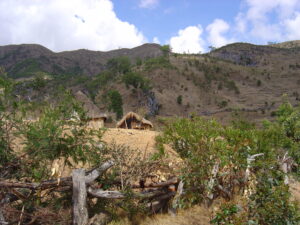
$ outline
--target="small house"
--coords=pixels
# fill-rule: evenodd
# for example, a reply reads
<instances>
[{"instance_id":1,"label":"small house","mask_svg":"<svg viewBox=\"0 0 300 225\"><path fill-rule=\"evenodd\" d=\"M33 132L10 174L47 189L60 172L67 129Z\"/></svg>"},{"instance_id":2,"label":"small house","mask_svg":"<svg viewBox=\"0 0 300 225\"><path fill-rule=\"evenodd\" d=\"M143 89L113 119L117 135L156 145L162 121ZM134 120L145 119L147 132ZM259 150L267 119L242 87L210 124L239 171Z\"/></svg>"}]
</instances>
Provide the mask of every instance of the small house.
<instances>
[{"instance_id":1,"label":"small house","mask_svg":"<svg viewBox=\"0 0 300 225\"><path fill-rule=\"evenodd\" d=\"M117 128L130 129L135 129L144 130L153 128L153 124L148 120L145 119L139 115L133 112L128 112L117 124Z\"/></svg>"},{"instance_id":2,"label":"small house","mask_svg":"<svg viewBox=\"0 0 300 225\"><path fill-rule=\"evenodd\" d=\"M107 115L102 113L98 113L88 112L87 115L87 126L94 129L99 129L104 127L104 124L107 119Z\"/></svg>"},{"instance_id":3,"label":"small house","mask_svg":"<svg viewBox=\"0 0 300 225\"><path fill-rule=\"evenodd\" d=\"M77 91L74 95L77 100L83 104L83 107L84 109L87 113L87 126L94 129L99 129L104 127L104 124L107 118L107 115L103 113L101 113L100 109L93 103L91 99L90 99L81 91Z\"/></svg>"}]
</instances>

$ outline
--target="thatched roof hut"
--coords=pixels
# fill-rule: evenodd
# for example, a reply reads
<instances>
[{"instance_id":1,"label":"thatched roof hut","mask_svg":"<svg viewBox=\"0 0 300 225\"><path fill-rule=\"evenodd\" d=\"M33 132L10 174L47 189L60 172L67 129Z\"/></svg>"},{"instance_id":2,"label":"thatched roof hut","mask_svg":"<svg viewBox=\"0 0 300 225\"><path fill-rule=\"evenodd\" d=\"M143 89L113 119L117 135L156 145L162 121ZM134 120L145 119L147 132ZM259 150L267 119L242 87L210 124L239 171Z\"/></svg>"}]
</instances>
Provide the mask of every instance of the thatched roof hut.
<instances>
[{"instance_id":1,"label":"thatched roof hut","mask_svg":"<svg viewBox=\"0 0 300 225\"><path fill-rule=\"evenodd\" d=\"M128 112L117 124L117 128L132 129L141 129L141 130L145 129L149 129L153 128L153 124L148 120L145 119L139 115L133 112Z\"/></svg>"},{"instance_id":2,"label":"thatched roof hut","mask_svg":"<svg viewBox=\"0 0 300 225\"><path fill-rule=\"evenodd\" d=\"M87 114L88 125L94 128L99 128L104 127L104 122L106 121L107 117L108 116L104 113L101 113L100 109L81 91L77 91L74 95L77 100L82 103L83 103L83 107Z\"/></svg>"}]
</instances>

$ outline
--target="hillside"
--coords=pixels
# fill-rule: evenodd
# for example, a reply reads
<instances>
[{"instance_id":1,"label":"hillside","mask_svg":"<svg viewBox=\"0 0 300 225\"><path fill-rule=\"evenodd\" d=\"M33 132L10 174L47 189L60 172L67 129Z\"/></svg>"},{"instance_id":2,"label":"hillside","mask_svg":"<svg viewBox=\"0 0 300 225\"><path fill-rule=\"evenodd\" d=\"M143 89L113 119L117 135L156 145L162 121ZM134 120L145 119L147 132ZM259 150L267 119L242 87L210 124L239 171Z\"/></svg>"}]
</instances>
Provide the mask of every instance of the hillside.
<instances>
[{"instance_id":1,"label":"hillside","mask_svg":"<svg viewBox=\"0 0 300 225\"><path fill-rule=\"evenodd\" d=\"M19 80L19 94L25 98L36 101L51 100L52 93L61 85L74 91L80 90L90 97L102 111L109 111L109 101L106 96L110 90L117 90L122 97L122 107L124 112L135 111L145 114L161 116L188 116L192 114L207 116L214 116L225 122L231 117L232 113L238 110L248 118L255 120L262 118L269 117L282 101L282 95L287 94L292 104L297 105L300 99L298 90L300 85L300 48L280 48L273 46L261 46L244 43L235 43L215 50L207 54L197 55L190 55L172 54L164 57L160 45L148 44L131 49L123 49L106 52L96 52L85 50L80 50L69 52L54 53L42 46L34 45L5 46L0 48L0 65L5 68L9 76ZM142 86L126 84L124 80L124 72L112 67L118 64L109 64L110 59L123 57L128 57L131 63L130 70L140 75L137 79L144 79L149 87L146 91ZM48 80L40 87L35 87L32 80L41 70ZM32 78L26 81L26 77Z\"/></svg>"},{"instance_id":2,"label":"hillside","mask_svg":"<svg viewBox=\"0 0 300 225\"><path fill-rule=\"evenodd\" d=\"M155 44L147 44L131 49L120 49L107 52L93 51L82 49L74 51L70 51L55 53L44 47L39 45L29 44L24 44L22 45L9 45L0 47L0 66L4 67L10 76L14 78L29 77L36 72L41 71L58 75L69 74L73 75L84 74L89 76L98 74L104 69L107 60L118 56L128 56L133 62L137 58L141 58L156 57L161 55L160 46Z\"/></svg>"}]
</instances>

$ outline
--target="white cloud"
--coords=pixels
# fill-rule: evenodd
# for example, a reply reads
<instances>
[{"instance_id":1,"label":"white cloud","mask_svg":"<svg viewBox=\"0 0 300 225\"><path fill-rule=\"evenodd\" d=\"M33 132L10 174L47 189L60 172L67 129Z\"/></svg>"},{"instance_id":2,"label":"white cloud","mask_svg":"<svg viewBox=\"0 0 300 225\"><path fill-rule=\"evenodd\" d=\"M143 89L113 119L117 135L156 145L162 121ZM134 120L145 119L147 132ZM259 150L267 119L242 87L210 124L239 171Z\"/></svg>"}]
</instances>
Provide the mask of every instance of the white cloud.
<instances>
[{"instance_id":1,"label":"white cloud","mask_svg":"<svg viewBox=\"0 0 300 225\"><path fill-rule=\"evenodd\" d=\"M13 0L8 1L4 0L0 0L0 45L27 43L35 43L43 45L55 51L70 50L81 48L96 50L109 50L121 47L134 47L146 42L146 39L140 31L133 25L118 18L114 11L112 2L109 0L81 0L63 1L59 0L43 1L29 0L27 1Z\"/></svg>"},{"instance_id":2,"label":"white cloud","mask_svg":"<svg viewBox=\"0 0 300 225\"><path fill-rule=\"evenodd\" d=\"M232 42L234 41L231 39L227 39L227 38L223 36L230 28L229 24L223 20L221 19L215 19L212 23L207 26L206 30L208 33L208 41L212 46L216 47L220 47Z\"/></svg>"},{"instance_id":3,"label":"white cloud","mask_svg":"<svg viewBox=\"0 0 300 225\"><path fill-rule=\"evenodd\" d=\"M191 26L187 27L184 29L179 31L177 36L171 38L169 42L173 52L180 53L196 53L203 52L204 50L204 46L203 48L204 43L203 39L201 37L203 31L202 27L200 25L196 26Z\"/></svg>"},{"instance_id":4,"label":"white cloud","mask_svg":"<svg viewBox=\"0 0 300 225\"><path fill-rule=\"evenodd\" d=\"M154 8L158 5L159 1L160 0L140 0L140 2L139 7L144 8Z\"/></svg>"},{"instance_id":5,"label":"white cloud","mask_svg":"<svg viewBox=\"0 0 300 225\"><path fill-rule=\"evenodd\" d=\"M245 12L240 12L236 19L236 30L243 34L248 33L253 37L259 40L268 41L281 41L295 39L300 38L299 29L299 20L300 0L245 0L246 5L247 7Z\"/></svg>"},{"instance_id":6,"label":"white cloud","mask_svg":"<svg viewBox=\"0 0 300 225\"><path fill-rule=\"evenodd\" d=\"M158 44L160 44L160 42L158 38L159 37L154 37L152 42Z\"/></svg>"},{"instance_id":7,"label":"white cloud","mask_svg":"<svg viewBox=\"0 0 300 225\"><path fill-rule=\"evenodd\" d=\"M286 26L287 34L287 39L290 40L300 39L300 13L296 13L294 18L289 19L285 20L284 25Z\"/></svg>"}]
</instances>

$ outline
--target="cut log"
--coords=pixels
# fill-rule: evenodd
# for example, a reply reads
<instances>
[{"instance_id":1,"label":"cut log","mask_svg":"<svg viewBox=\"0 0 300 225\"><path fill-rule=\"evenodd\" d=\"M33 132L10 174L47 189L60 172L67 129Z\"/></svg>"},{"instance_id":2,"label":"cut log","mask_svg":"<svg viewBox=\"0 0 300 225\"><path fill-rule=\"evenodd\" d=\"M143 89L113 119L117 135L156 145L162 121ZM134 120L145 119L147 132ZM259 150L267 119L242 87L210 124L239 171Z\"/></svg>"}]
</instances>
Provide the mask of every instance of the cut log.
<instances>
[{"instance_id":1,"label":"cut log","mask_svg":"<svg viewBox=\"0 0 300 225\"><path fill-rule=\"evenodd\" d=\"M88 223L88 216L87 205L86 201L87 195L85 180L85 170L83 169L75 169L72 174L73 186L73 198L72 196L73 204L73 225L87 225Z\"/></svg>"}]
</instances>

